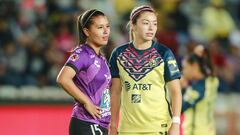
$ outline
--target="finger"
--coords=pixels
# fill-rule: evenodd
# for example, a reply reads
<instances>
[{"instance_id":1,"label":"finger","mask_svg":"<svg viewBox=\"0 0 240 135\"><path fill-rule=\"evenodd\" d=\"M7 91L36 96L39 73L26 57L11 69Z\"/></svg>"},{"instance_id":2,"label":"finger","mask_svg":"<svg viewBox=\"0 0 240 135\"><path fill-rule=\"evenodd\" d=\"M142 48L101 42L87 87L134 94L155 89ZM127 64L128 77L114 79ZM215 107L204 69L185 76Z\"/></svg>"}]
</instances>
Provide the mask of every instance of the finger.
<instances>
[{"instance_id":1,"label":"finger","mask_svg":"<svg viewBox=\"0 0 240 135\"><path fill-rule=\"evenodd\" d=\"M97 117L94 115L93 116L93 117L96 121Z\"/></svg>"},{"instance_id":2,"label":"finger","mask_svg":"<svg viewBox=\"0 0 240 135\"><path fill-rule=\"evenodd\" d=\"M100 119L101 119L101 114L96 113L95 116Z\"/></svg>"},{"instance_id":3,"label":"finger","mask_svg":"<svg viewBox=\"0 0 240 135\"><path fill-rule=\"evenodd\" d=\"M95 115L92 113L91 112L92 117L96 120L97 119Z\"/></svg>"},{"instance_id":4,"label":"finger","mask_svg":"<svg viewBox=\"0 0 240 135\"><path fill-rule=\"evenodd\" d=\"M100 110L96 110L96 112L95 110L96 114L99 114L100 116L101 112Z\"/></svg>"},{"instance_id":5,"label":"finger","mask_svg":"<svg viewBox=\"0 0 240 135\"><path fill-rule=\"evenodd\" d=\"M101 110L101 108L97 106L95 106L97 110Z\"/></svg>"}]
</instances>

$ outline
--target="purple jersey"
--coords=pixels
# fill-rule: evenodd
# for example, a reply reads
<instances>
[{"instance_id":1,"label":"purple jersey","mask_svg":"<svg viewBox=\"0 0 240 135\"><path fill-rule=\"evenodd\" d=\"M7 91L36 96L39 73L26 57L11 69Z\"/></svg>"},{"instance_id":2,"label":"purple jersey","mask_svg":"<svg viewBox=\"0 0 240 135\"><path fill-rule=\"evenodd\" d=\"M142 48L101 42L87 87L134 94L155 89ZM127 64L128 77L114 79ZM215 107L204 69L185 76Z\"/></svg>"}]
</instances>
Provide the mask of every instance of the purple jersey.
<instances>
[{"instance_id":1,"label":"purple jersey","mask_svg":"<svg viewBox=\"0 0 240 135\"><path fill-rule=\"evenodd\" d=\"M87 45L81 45L75 49L69 58L66 63L66 65L72 67L76 72L76 74L73 80L76 86L85 94L89 97L93 103L101 108L101 119L94 120L94 119L86 110L83 106L83 105L76 101L74 105L72 116L81 120L90 122L98 124L104 128L108 128L108 125L110 121L110 103L109 88L111 81L111 77L109 69L106 60L103 56L98 56L92 48Z\"/></svg>"}]
</instances>

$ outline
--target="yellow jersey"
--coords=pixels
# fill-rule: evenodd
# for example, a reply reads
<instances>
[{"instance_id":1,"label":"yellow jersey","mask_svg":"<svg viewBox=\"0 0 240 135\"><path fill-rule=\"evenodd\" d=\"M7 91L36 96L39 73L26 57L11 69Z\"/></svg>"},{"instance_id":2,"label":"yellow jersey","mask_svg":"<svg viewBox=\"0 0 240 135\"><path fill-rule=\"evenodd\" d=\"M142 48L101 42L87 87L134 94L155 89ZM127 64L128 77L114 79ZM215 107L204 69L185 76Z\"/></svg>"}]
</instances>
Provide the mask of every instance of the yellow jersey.
<instances>
[{"instance_id":1,"label":"yellow jersey","mask_svg":"<svg viewBox=\"0 0 240 135\"><path fill-rule=\"evenodd\" d=\"M159 132L163 132L167 131L170 126L171 122L171 107L168 98L168 94L167 90L165 86L167 82L175 79L179 79L181 75L176 61L174 56L170 49L158 43L153 41L151 47L145 50L139 50L135 48L131 42L114 49L110 59L110 68L111 74L113 78L120 78L122 86L120 114L119 128L119 132Z\"/></svg>"},{"instance_id":2,"label":"yellow jersey","mask_svg":"<svg viewBox=\"0 0 240 135\"><path fill-rule=\"evenodd\" d=\"M202 80L196 82L186 89L186 91L183 97L183 104L182 111L184 116L183 127L183 135L216 135L214 117L214 108L215 100L217 95L217 91L219 84L219 80L215 77L209 77Z\"/></svg>"}]
</instances>

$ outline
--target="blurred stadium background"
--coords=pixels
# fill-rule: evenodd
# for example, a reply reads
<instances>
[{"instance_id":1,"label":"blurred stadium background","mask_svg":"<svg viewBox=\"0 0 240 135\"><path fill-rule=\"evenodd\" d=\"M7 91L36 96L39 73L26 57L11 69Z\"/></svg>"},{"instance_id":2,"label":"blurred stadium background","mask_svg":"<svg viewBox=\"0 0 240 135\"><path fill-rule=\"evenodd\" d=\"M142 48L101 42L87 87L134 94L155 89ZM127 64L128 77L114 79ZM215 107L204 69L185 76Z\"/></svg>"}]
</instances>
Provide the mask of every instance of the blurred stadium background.
<instances>
[{"instance_id":1,"label":"blurred stadium background","mask_svg":"<svg viewBox=\"0 0 240 135\"><path fill-rule=\"evenodd\" d=\"M198 44L204 44L211 52L211 58L216 66L217 74L221 81L215 112L217 131L217 135L240 135L240 109L239 105L240 97L240 12L240 0L0 0L0 135L66 135L68 132L68 127L72 104L72 98L59 88L55 82L56 76L69 54L69 51L77 45L76 20L76 16L88 9L93 8L99 9L106 13L109 18L111 25L111 37L108 45L103 50L108 58L113 48L129 40L126 26L131 9L137 5L146 4L150 4L158 11L158 31L155 39L166 45L172 49L176 56L180 65L182 57L193 50L191 49Z\"/></svg>"}]
</instances>

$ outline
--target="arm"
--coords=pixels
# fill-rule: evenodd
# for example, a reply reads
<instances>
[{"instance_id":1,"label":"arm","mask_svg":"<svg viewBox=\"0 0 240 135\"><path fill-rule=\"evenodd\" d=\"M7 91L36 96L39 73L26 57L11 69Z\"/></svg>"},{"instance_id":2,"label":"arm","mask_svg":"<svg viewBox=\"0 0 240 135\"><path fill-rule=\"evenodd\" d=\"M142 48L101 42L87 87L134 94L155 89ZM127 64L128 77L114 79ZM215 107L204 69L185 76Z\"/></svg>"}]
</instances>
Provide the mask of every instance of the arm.
<instances>
[{"instance_id":1,"label":"arm","mask_svg":"<svg viewBox=\"0 0 240 135\"><path fill-rule=\"evenodd\" d=\"M110 91L111 107L111 114L110 131L110 135L117 135L117 122L119 114L120 105L121 89L122 91L121 86L121 82L120 78L113 78L112 81L112 85Z\"/></svg>"},{"instance_id":2,"label":"arm","mask_svg":"<svg viewBox=\"0 0 240 135\"><path fill-rule=\"evenodd\" d=\"M182 99L180 83L179 79L174 79L176 80L169 81L167 84L168 89L170 92L171 97L172 105L173 118L176 117L180 118L181 109L182 105ZM171 126L169 131L169 135L179 135L180 125L181 124L175 123L173 122Z\"/></svg>"},{"instance_id":3,"label":"arm","mask_svg":"<svg viewBox=\"0 0 240 135\"><path fill-rule=\"evenodd\" d=\"M73 79L73 78L76 74L75 70L72 68L68 66L64 66L59 73L57 78L57 82L65 91L79 102L84 105L85 109L92 115L95 120L97 116L99 119L100 117L100 108L94 105L88 97L74 84Z\"/></svg>"}]
</instances>

